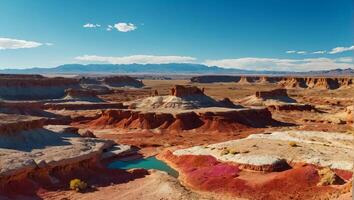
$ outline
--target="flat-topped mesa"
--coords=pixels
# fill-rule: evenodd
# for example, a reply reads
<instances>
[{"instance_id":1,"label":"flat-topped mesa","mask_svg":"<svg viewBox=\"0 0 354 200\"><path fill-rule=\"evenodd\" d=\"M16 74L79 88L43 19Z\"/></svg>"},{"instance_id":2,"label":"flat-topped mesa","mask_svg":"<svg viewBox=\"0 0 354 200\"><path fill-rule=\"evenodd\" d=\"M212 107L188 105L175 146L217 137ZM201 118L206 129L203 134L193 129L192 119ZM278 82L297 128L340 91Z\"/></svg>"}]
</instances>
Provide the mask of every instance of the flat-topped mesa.
<instances>
[{"instance_id":1,"label":"flat-topped mesa","mask_svg":"<svg viewBox=\"0 0 354 200\"><path fill-rule=\"evenodd\" d=\"M64 96L65 89L72 88L76 88L80 87L78 79L71 78L67 78L57 77L51 78L39 76L29 76L19 75L21 76L14 75L9 76L0 76L0 98L10 100L32 100L43 99L60 98Z\"/></svg>"},{"instance_id":2,"label":"flat-topped mesa","mask_svg":"<svg viewBox=\"0 0 354 200\"><path fill-rule=\"evenodd\" d=\"M43 127L45 123L45 119L44 118L29 116L20 115L4 114L0 114L0 135L13 135L19 132L24 131L41 128Z\"/></svg>"},{"instance_id":3,"label":"flat-topped mesa","mask_svg":"<svg viewBox=\"0 0 354 200\"><path fill-rule=\"evenodd\" d=\"M172 96L181 97L189 96L200 95L204 95L204 88L202 89L197 88L199 87L193 86L189 86L175 85L174 87L170 89L170 93Z\"/></svg>"},{"instance_id":4,"label":"flat-topped mesa","mask_svg":"<svg viewBox=\"0 0 354 200\"><path fill-rule=\"evenodd\" d=\"M135 87L139 88L144 86L144 84L140 81L132 77L128 76L111 76L109 77L104 77L102 80L102 82L110 86L115 87Z\"/></svg>"},{"instance_id":5,"label":"flat-topped mesa","mask_svg":"<svg viewBox=\"0 0 354 200\"><path fill-rule=\"evenodd\" d=\"M265 91L257 91L256 93L256 97L265 99L277 97L286 97L288 96L287 91L286 89L273 89L275 90Z\"/></svg>"}]
</instances>

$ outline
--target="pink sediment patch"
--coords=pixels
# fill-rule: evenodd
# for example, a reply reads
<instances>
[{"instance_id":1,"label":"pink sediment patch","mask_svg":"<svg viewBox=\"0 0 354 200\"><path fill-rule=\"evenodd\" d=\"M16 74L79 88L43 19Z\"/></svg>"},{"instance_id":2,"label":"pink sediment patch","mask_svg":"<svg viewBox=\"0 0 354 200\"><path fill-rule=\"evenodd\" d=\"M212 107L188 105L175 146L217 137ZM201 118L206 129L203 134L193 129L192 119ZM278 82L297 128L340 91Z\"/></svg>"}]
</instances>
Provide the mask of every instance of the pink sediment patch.
<instances>
[{"instance_id":1,"label":"pink sediment patch","mask_svg":"<svg viewBox=\"0 0 354 200\"><path fill-rule=\"evenodd\" d=\"M340 193L340 189L327 186L316 186L320 178L317 172L317 167L312 165L303 165L287 170L280 172L275 172L265 173L259 172L241 171L237 165L228 163L219 162L213 156L197 155L199 156L191 155L176 156L169 152L165 152L162 156L168 163L180 172L181 180L188 186L196 190L204 191L221 194L227 196L240 197L254 199L310 199L320 197L328 197L335 193Z\"/></svg>"}]
</instances>

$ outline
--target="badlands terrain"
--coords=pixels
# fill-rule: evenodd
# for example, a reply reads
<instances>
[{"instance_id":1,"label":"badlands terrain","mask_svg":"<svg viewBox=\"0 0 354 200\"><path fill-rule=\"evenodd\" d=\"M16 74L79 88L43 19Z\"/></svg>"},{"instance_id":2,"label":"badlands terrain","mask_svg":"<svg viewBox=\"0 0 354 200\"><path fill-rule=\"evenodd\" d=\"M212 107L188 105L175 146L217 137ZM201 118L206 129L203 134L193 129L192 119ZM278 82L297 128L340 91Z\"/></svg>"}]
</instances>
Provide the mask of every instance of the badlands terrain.
<instances>
[{"instance_id":1,"label":"badlands terrain","mask_svg":"<svg viewBox=\"0 0 354 200\"><path fill-rule=\"evenodd\" d=\"M152 75L135 77L125 76L68 76L20 75L0 74L0 200L25 199L160 199L315 199L352 199L354 147L354 77L206 76L173 76L160 80ZM177 172L179 176L173 176L165 171L135 167L128 169L107 167L115 161L128 162L146 158L154 156ZM87 183L87 187L81 191L70 190L70 182L74 179L79 179Z\"/></svg>"}]
</instances>

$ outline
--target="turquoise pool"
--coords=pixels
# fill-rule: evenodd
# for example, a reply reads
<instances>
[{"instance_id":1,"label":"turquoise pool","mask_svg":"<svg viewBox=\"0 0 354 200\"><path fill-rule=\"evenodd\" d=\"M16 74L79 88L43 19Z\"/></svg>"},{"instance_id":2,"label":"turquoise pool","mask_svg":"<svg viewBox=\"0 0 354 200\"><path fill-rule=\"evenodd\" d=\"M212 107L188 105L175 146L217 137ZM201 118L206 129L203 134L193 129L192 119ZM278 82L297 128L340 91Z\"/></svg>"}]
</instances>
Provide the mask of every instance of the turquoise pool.
<instances>
[{"instance_id":1,"label":"turquoise pool","mask_svg":"<svg viewBox=\"0 0 354 200\"><path fill-rule=\"evenodd\" d=\"M115 161L109 164L108 167L108 168L113 169L126 169L141 168L149 170L149 169L153 169L167 172L170 175L174 177L178 177L178 172L173 169L170 167L165 163L157 159L153 156L154 157L151 157L139 159L128 161Z\"/></svg>"}]
</instances>

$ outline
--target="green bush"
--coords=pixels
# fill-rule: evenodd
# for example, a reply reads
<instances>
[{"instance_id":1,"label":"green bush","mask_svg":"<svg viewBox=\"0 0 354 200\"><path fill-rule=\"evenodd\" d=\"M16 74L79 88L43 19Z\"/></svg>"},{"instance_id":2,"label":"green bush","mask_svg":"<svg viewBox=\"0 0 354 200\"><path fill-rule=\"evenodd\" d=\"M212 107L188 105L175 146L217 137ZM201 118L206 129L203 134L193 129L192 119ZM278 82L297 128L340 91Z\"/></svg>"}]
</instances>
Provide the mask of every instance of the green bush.
<instances>
[{"instance_id":1,"label":"green bush","mask_svg":"<svg viewBox=\"0 0 354 200\"><path fill-rule=\"evenodd\" d=\"M83 181L82 181L79 179L72 179L70 182L70 189L73 190L77 191L78 192L82 192L86 190L87 188L87 183Z\"/></svg>"}]
</instances>

